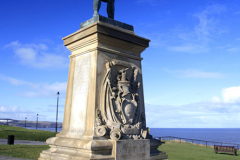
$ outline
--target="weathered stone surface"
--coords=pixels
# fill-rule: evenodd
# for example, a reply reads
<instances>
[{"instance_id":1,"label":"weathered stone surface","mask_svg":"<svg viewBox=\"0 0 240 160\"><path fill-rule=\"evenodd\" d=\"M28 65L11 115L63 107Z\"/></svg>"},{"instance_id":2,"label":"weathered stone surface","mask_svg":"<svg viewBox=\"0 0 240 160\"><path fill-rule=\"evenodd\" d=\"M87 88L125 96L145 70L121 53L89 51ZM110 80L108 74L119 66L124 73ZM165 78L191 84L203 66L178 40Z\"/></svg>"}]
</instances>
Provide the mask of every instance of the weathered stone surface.
<instances>
[{"instance_id":1,"label":"weathered stone surface","mask_svg":"<svg viewBox=\"0 0 240 160\"><path fill-rule=\"evenodd\" d=\"M136 135L140 134L141 130L137 128L123 128L122 131L124 134L135 135Z\"/></svg>"},{"instance_id":2,"label":"weathered stone surface","mask_svg":"<svg viewBox=\"0 0 240 160\"><path fill-rule=\"evenodd\" d=\"M149 40L138 36L134 32L101 22L96 22L64 38L64 45L71 51L69 73L62 131L54 137L47 140L47 144L52 148L41 153L39 160L58 160L63 159L67 160L80 159L111 159L120 160L123 156L132 159L141 159L136 153L140 151L141 157L149 159L150 155L158 155L161 153L156 150L160 143L145 138L150 137L149 130L146 126L144 100L142 79L141 54L149 45ZM124 149L127 144L129 150Z\"/></svg>"},{"instance_id":3,"label":"weathered stone surface","mask_svg":"<svg viewBox=\"0 0 240 160\"><path fill-rule=\"evenodd\" d=\"M88 91L89 85L91 56L91 52L90 52L80 56L76 57L75 60L73 84L72 99L72 106L70 124L70 132L73 133L83 134L85 129L86 121L86 113L87 105Z\"/></svg>"},{"instance_id":4,"label":"weathered stone surface","mask_svg":"<svg viewBox=\"0 0 240 160\"><path fill-rule=\"evenodd\" d=\"M113 141L113 142L115 146L114 150L115 156L117 160L145 160L150 159L150 140L119 140L117 141Z\"/></svg>"}]
</instances>

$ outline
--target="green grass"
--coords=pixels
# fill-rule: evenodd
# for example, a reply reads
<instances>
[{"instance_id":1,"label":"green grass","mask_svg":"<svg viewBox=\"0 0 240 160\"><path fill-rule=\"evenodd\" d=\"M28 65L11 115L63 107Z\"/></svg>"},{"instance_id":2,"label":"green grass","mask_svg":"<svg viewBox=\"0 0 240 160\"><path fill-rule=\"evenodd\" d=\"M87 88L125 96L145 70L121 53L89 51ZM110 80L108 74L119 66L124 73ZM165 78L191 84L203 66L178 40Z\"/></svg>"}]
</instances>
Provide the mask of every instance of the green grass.
<instances>
[{"instance_id":1,"label":"green grass","mask_svg":"<svg viewBox=\"0 0 240 160\"><path fill-rule=\"evenodd\" d=\"M166 152L169 160L239 160L240 156L235 156L232 154L228 154L224 153L214 154L214 152L213 148L194 145L189 143L185 143L181 144L173 142L169 143L166 143L160 146L159 150ZM38 159L42 150L46 150L49 149L49 146L23 145L0 145L0 155L30 159Z\"/></svg>"},{"instance_id":2,"label":"green grass","mask_svg":"<svg viewBox=\"0 0 240 160\"><path fill-rule=\"evenodd\" d=\"M240 158L240 156L234 156L233 154L223 153L214 154L214 150L212 147L208 147L200 146L189 143L183 143L181 144L176 142L170 141L172 142L166 142L166 143L161 145L159 148L160 151L166 152L167 155L169 160L239 160Z\"/></svg>"},{"instance_id":3,"label":"green grass","mask_svg":"<svg viewBox=\"0 0 240 160\"><path fill-rule=\"evenodd\" d=\"M43 142L47 140L47 139L51 137L55 137L56 133L54 132L38 130L25 129L25 128L9 126L5 125L0 125L0 138L7 139L8 137L8 135L15 135L15 139L18 140L24 140L39 141L43 141ZM1 129L4 128L3 130Z\"/></svg>"},{"instance_id":4,"label":"green grass","mask_svg":"<svg viewBox=\"0 0 240 160\"><path fill-rule=\"evenodd\" d=\"M167 142L159 147L159 150L166 152L167 155L169 160L239 160L240 156L235 156L232 154L222 153L214 154L214 150L212 147L208 147L200 146L189 143L184 143L180 144L180 143L173 141L169 141L171 142ZM0 130L4 127L4 130L0 132L0 138L7 138L8 135L15 135L15 139L26 140L41 141L45 141L50 137L54 137L56 133L47 131L35 130L29 130L24 128L8 126L5 126L0 125ZM0 145L0 155L10 156L15 157L30 159L37 159L42 151L45 150L49 149L49 146L31 145ZM28 132L25 131L27 130Z\"/></svg>"},{"instance_id":5,"label":"green grass","mask_svg":"<svg viewBox=\"0 0 240 160\"><path fill-rule=\"evenodd\" d=\"M13 157L24 158L29 159L33 159L37 160L40 156L40 153L44 150L50 149L49 148L49 146L41 145L42 146L38 145L39 146L35 145L0 145L0 155L3 155Z\"/></svg>"}]
</instances>

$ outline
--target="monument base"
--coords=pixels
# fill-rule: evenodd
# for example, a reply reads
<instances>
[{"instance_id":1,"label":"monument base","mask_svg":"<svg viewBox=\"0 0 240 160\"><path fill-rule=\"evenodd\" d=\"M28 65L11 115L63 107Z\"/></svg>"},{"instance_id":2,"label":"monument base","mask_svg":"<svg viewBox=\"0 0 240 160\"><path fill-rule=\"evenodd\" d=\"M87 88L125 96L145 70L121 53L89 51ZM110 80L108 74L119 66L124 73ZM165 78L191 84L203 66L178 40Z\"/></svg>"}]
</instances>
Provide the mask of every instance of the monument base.
<instances>
[{"instance_id":1,"label":"monument base","mask_svg":"<svg viewBox=\"0 0 240 160\"><path fill-rule=\"evenodd\" d=\"M167 159L168 157L165 152L162 152L157 149L161 143L159 140L151 139L145 139L141 140L123 140L113 141L112 139L113 145L112 155L117 158L115 159L117 160L141 160L158 160Z\"/></svg>"},{"instance_id":2,"label":"monument base","mask_svg":"<svg viewBox=\"0 0 240 160\"><path fill-rule=\"evenodd\" d=\"M154 160L167 159L168 156L163 152L156 150L160 143L160 141L154 139L148 140L150 139L138 140L119 140L117 141L100 138L99 140L84 140L69 138L54 137L47 140L47 142L51 148L40 153L40 158L37 160L98 160L125 160L129 159L134 160Z\"/></svg>"},{"instance_id":3,"label":"monument base","mask_svg":"<svg viewBox=\"0 0 240 160\"><path fill-rule=\"evenodd\" d=\"M150 140L146 140L148 139L144 140L123 140L113 141L112 139L113 145L113 149L112 153L116 158L116 160L122 160L126 159L137 160L146 159L150 159Z\"/></svg>"},{"instance_id":4,"label":"monument base","mask_svg":"<svg viewBox=\"0 0 240 160\"><path fill-rule=\"evenodd\" d=\"M57 137L52 137L54 138L49 138L46 143L51 147L49 150L46 150L41 153L40 154L40 158L37 160L94 160L98 159L105 160L114 160L114 158L112 155L112 150L113 146L112 142L106 139L101 137L97 137L93 140L79 139L75 138Z\"/></svg>"}]
</instances>

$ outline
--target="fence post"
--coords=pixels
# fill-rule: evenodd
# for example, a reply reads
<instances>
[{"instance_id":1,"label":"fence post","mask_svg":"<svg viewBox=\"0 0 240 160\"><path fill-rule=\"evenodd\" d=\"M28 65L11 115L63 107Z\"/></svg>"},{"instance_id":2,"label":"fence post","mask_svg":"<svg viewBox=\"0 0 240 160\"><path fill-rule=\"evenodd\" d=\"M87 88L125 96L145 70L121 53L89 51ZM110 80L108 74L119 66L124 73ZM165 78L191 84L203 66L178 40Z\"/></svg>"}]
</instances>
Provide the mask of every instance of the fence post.
<instances>
[{"instance_id":1,"label":"fence post","mask_svg":"<svg viewBox=\"0 0 240 160\"><path fill-rule=\"evenodd\" d=\"M182 140L180 137L180 145Z\"/></svg>"},{"instance_id":2,"label":"fence post","mask_svg":"<svg viewBox=\"0 0 240 160\"><path fill-rule=\"evenodd\" d=\"M169 140L170 142L170 138L169 136Z\"/></svg>"},{"instance_id":3,"label":"fence post","mask_svg":"<svg viewBox=\"0 0 240 160\"><path fill-rule=\"evenodd\" d=\"M206 148L207 146L207 140L206 142Z\"/></svg>"},{"instance_id":4,"label":"fence post","mask_svg":"<svg viewBox=\"0 0 240 160\"><path fill-rule=\"evenodd\" d=\"M192 145L193 143L193 138L192 140Z\"/></svg>"}]
</instances>

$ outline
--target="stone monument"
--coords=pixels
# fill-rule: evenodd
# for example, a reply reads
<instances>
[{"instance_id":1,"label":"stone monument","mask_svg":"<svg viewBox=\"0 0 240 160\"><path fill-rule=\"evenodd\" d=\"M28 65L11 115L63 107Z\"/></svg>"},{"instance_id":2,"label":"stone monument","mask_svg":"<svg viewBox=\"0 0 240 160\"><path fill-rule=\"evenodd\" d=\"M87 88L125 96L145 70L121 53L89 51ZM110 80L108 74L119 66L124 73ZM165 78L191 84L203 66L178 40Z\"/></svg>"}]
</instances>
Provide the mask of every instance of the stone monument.
<instances>
[{"instance_id":1,"label":"stone monument","mask_svg":"<svg viewBox=\"0 0 240 160\"><path fill-rule=\"evenodd\" d=\"M134 33L133 26L102 16L98 14L99 6L95 15L95 10L100 0L94 0L94 16L89 20L81 24L80 30L64 38L63 37L64 45L71 51L70 62L63 125L62 131L54 137L50 138L46 141L51 149L41 152L39 160L93 160L97 159L108 160L128 160L166 159L167 155L163 152L158 151L157 149L161 142L150 135L150 130L146 125L142 77L141 60L141 54L149 45L150 40L138 36ZM114 2L114 0L101 0L105 2Z\"/></svg>"}]
</instances>

